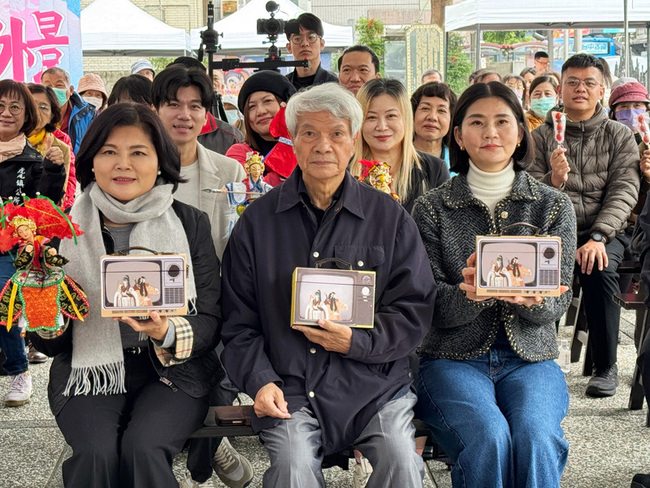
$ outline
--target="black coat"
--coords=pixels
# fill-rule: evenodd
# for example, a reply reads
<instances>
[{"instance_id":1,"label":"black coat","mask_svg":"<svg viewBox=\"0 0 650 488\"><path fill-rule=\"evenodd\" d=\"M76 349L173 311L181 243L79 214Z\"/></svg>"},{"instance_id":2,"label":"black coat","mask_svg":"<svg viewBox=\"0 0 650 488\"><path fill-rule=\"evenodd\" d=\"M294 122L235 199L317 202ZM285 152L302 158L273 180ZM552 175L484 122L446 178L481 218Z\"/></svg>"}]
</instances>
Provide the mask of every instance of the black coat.
<instances>
[{"instance_id":1,"label":"black coat","mask_svg":"<svg viewBox=\"0 0 650 488\"><path fill-rule=\"evenodd\" d=\"M436 288L426 254L414 222L410 216L392 197L356 180L347 172L340 189L339 197L325 213L319 226L306 191L299 166L285 182L251 204L242 215L232 233L223 258L223 275L224 349L221 358L233 383L254 398L260 387L274 381L282 388L290 414L309 404L322 428L322 445L326 454L335 452L351 444L381 407L395 395L405 391L411 383L408 356L425 336L430 327ZM353 329L350 351L346 355L327 351L319 345L310 343L303 334L291 328L291 291L292 273L296 267L314 267L316 262L325 258L338 258L349 263L356 269L376 272L374 329ZM253 427L258 431L277 425L281 419L253 417Z\"/></svg>"},{"instance_id":2,"label":"black coat","mask_svg":"<svg viewBox=\"0 0 650 488\"><path fill-rule=\"evenodd\" d=\"M149 355L153 365L160 377L170 381L173 387L177 387L191 397L199 398L208 394L223 377L224 373L215 350L220 337L221 324L220 293L221 288L219 272L220 264L211 238L209 221L206 213L175 200L172 207L183 224L190 248L197 293L196 308L199 314L192 316L186 316L192 327L194 339L191 358L187 362L165 368L155 356L154 348L149 346ZM72 350L72 333L73 323L61 336L54 339L43 339L36 333L27 334L36 348L49 356L55 356L50 371L50 382L48 388L48 395L52 412L57 416L69 398L63 395L71 370ZM107 253L112 253L112 239L108 236L103 236Z\"/></svg>"},{"instance_id":3,"label":"black coat","mask_svg":"<svg viewBox=\"0 0 650 488\"><path fill-rule=\"evenodd\" d=\"M0 196L4 200L12 198L16 204L22 202L22 193L31 198L36 197L38 193L51 199L56 202L60 201L64 193L65 169L63 165L57 165L42 157L28 142L21 154L0 163Z\"/></svg>"},{"instance_id":4,"label":"black coat","mask_svg":"<svg viewBox=\"0 0 650 488\"><path fill-rule=\"evenodd\" d=\"M450 179L449 171L445 162L441 159L426 153L418 152L420 159L421 169L413 165L411 173L411 186L405 199L401 202L404 208L410 213L412 212L416 199L425 194L429 191L438 187Z\"/></svg>"}]
</instances>

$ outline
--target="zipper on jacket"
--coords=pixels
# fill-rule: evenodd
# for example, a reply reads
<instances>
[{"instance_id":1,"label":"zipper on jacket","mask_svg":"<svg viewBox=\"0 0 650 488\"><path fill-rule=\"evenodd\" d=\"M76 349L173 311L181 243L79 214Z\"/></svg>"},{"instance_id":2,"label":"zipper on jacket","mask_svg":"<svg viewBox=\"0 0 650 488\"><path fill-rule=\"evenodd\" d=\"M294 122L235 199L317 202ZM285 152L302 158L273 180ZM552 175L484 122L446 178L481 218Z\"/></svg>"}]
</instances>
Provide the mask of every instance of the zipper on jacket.
<instances>
[{"instance_id":1,"label":"zipper on jacket","mask_svg":"<svg viewBox=\"0 0 650 488\"><path fill-rule=\"evenodd\" d=\"M177 389L172 382L168 379L164 377L160 376L160 381L169 387L172 391L176 392L177 390Z\"/></svg>"}]
</instances>

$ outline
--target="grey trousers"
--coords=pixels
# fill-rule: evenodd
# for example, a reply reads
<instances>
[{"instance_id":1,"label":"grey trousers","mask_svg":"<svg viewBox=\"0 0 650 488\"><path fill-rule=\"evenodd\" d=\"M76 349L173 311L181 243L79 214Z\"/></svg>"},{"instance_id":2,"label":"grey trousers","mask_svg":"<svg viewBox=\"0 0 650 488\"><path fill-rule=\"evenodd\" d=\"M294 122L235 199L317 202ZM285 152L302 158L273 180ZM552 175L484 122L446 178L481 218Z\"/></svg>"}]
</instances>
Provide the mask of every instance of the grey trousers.
<instances>
[{"instance_id":1,"label":"grey trousers","mask_svg":"<svg viewBox=\"0 0 650 488\"><path fill-rule=\"evenodd\" d=\"M379 410L353 444L370 462L373 467L373 471L366 488L408 488L422 487L424 474L422 457L416 453L414 439L415 429L412 423L414 406L417 398L410 390L405 395L390 401ZM264 473L263 486L269 488L281 487L294 488L305 488L326 487L321 467L323 456L321 445L321 431L318 421L309 407L304 407L272 429L262 431L259 435L270 456L271 467Z\"/></svg>"}]
</instances>

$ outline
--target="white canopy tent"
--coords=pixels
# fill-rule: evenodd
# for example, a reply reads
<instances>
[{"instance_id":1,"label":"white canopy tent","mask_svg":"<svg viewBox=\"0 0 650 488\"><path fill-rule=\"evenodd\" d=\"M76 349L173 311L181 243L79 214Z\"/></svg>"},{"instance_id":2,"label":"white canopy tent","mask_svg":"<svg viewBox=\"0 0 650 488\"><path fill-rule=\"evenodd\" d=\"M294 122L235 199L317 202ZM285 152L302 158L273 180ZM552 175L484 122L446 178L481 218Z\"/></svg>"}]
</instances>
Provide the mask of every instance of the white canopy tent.
<instances>
[{"instance_id":1,"label":"white canopy tent","mask_svg":"<svg viewBox=\"0 0 650 488\"><path fill-rule=\"evenodd\" d=\"M257 35L257 19L271 18L265 7L267 0L253 0L242 8L224 19L214 24L214 29L224 36L219 38L220 49L217 54L234 54L241 55L262 54L266 52L270 45L265 35ZM353 34L351 26L341 26L323 22L325 49L345 47L353 45ZM279 10L274 18L286 20L294 18L306 12L289 0L275 0L280 6ZM201 43L200 33L205 27L191 30L191 47L197 51ZM286 43L286 37L282 32L278 37L277 46L282 48Z\"/></svg>"},{"instance_id":2,"label":"white canopy tent","mask_svg":"<svg viewBox=\"0 0 650 488\"><path fill-rule=\"evenodd\" d=\"M445 31L472 31L481 30L485 31L506 30L540 30L574 28L595 28L622 27L624 20L624 0L609 0L605 2L595 2L591 0L538 0L515 3L511 0L465 0L460 3L445 7ZM650 19L650 0L628 0L628 21L630 27L645 28Z\"/></svg>"},{"instance_id":3,"label":"white canopy tent","mask_svg":"<svg viewBox=\"0 0 650 488\"><path fill-rule=\"evenodd\" d=\"M595 3L591 0L537 0L513 5L512 0L465 0L460 3L445 7L445 32L458 31L473 31L477 32L476 63L478 68L480 59L480 32L500 30L539 30L623 27L627 19L627 27L638 28L645 28L650 39L650 0L611 0ZM625 58L629 61L629 43L626 43L625 49L628 54ZM648 70L647 82L650 87L650 70ZM650 49L648 49L648 65L650 65Z\"/></svg>"},{"instance_id":4,"label":"white canopy tent","mask_svg":"<svg viewBox=\"0 0 650 488\"><path fill-rule=\"evenodd\" d=\"M81 12L81 31L83 55L88 56L109 56L113 55L134 56L179 56L191 51L189 37L184 29L176 28L170 26L143 11L128 0L96 0Z\"/></svg>"}]
</instances>

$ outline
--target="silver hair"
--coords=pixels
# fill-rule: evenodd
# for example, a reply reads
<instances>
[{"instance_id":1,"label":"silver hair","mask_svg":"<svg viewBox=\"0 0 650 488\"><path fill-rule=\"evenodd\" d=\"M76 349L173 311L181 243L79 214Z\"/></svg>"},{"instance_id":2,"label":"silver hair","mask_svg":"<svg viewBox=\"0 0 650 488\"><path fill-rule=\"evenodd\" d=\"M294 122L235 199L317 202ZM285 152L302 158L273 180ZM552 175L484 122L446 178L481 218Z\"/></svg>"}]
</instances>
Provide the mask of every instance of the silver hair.
<instances>
[{"instance_id":1,"label":"silver hair","mask_svg":"<svg viewBox=\"0 0 650 488\"><path fill-rule=\"evenodd\" d=\"M362 109L359 103L351 93L336 83L325 83L297 93L290 98L286 108L285 116L287 127L292 136L296 133L299 117L304 114L324 111L328 112L338 119L349 121L352 137L360 130L363 117Z\"/></svg>"},{"instance_id":2,"label":"silver hair","mask_svg":"<svg viewBox=\"0 0 650 488\"><path fill-rule=\"evenodd\" d=\"M72 85L71 84L71 80L70 75L65 69L57 67L51 67L46 70L42 73L41 77L46 74L54 74L52 75L59 73L63 74L65 80L68 86Z\"/></svg>"},{"instance_id":3,"label":"silver hair","mask_svg":"<svg viewBox=\"0 0 650 488\"><path fill-rule=\"evenodd\" d=\"M435 69L429 69L422 74L422 80L423 82L424 78L430 75L438 74L441 80L443 79L442 73L439 70Z\"/></svg>"}]
</instances>

